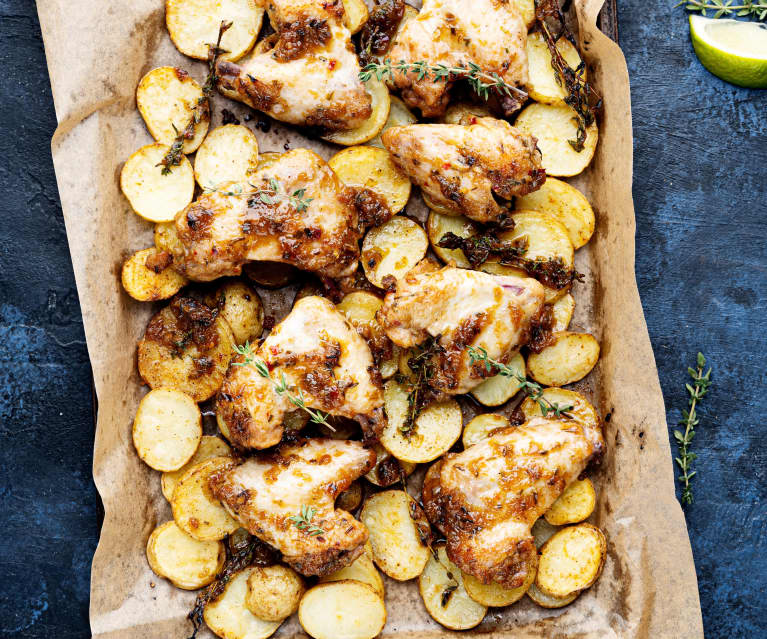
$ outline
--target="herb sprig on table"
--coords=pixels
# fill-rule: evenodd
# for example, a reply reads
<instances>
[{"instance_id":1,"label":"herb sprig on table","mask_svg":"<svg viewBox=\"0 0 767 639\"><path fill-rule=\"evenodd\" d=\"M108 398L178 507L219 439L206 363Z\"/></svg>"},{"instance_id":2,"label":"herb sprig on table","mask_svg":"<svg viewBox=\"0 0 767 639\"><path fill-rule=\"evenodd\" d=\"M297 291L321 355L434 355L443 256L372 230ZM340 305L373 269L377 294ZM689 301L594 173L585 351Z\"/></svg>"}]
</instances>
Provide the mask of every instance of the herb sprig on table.
<instances>
[{"instance_id":1,"label":"herb sprig on table","mask_svg":"<svg viewBox=\"0 0 767 639\"><path fill-rule=\"evenodd\" d=\"M683 0L675 5L675 8L682 6L687 10L691 12L698 12L707 17L708 12L713 13L713 18L719 18L724 16L748 17L760 21L767 21L767 0L742 0L736 4L734 0Z\"/></svg>"}]
</instances>

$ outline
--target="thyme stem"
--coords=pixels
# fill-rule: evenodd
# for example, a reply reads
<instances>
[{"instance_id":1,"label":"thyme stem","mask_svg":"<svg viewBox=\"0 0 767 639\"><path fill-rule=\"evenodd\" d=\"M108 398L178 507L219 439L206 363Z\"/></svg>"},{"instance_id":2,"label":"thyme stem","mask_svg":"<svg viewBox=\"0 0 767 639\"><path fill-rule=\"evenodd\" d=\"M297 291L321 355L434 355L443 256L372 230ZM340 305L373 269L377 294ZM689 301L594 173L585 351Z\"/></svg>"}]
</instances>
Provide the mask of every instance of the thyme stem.
<instances>
[{"instance_id":1,"label":"thyme stem","mask_svg":"<svg viewBox=\"0 0 767 639\"><path fill-rule=\"evenodd\" d=\"M223 190L213 186L204 187L206 192L218 192L225 196L242 197L249 197L249 205L253 206L258 202L269 205L277 204L280 202L288 202L300 213L306 210L314 198L305 198L306 189L296 189L291 195L281 191L281 185L278 180L272 177L266 179L269 185L269 189L260 189L251 183L247 183L253 190L243 190L240 185L234 185L230 190Z\"/></svg>"},{"instance_id":2,"label":"thyme stem","mask_svg":"<svg viewBox=\"0 0 767 639\"><path fill-rule=\"evenodd\" d=\"M767 20L767 0L744 0L742 4L732 4L733 0L683 0L674 5L675 8L682 6L688 11L693 12L700 12L703 16L707 16L707 11L711 11L715 12L713 18L719 18L724 15L728 16L733 14L738 17L746 17L753 18L758 21L763 21Z\"/></svg>"},{"instance_id":3,"label":"thyme stem","mask_svg":"<svg viewBox=\"0 0 767 639\"><path fill-rule=\"evenodd\" d=\"M300 508L300 514L288 517L288 520L291 521L294 526L300 530L305 531L312 536L318 536L324 534L326 531L320 527L312 523L312 520L316 512L314 507L304 504Z\"/></svg>"}]
</instances>

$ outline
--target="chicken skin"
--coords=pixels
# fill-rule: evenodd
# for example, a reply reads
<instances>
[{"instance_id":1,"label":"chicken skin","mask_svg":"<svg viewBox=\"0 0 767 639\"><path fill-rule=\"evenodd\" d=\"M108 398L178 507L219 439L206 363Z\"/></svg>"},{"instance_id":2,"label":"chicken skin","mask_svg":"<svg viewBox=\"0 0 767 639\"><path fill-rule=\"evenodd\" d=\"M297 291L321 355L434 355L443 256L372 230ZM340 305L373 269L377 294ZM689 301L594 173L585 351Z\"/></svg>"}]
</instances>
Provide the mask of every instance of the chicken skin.
<instances>
[{"instance_id":1,"label":"chicken skin","mask_svg":"<svg viewBox=\"0 0 767 639\"><path fill-rule=\"evenodd\" d=\"M266 39L248 56L237 63L222 61L217 63L218 88L224 95L243 102L281 121L297 125L320 127L327 131L351 129L360 125L371 113L371 99L359 77L360 67L351 42L351 33L343 23L344 9L342 0L256 0L256 4L266 9L277 34Z\"/></svg>"},{"instance_id":2,"label":"chicken skin","mask_svg":"<svg viewBox=\"0 0 767 639\"><path fill-rule=\"evenodd\" d=\"M491 374L479 363L471 365L468 347L484 348L492 359L506 362L527 342L531 323L543 309L544 289L535 279L507 276L496 276L482 272L452 267L446 267L438 271L422 272L412 271L397 283L396 289L387 294L377 317L390 339L399 346L410 347L424 343L429 337L438 338L439 349L431 356L432 376L429 383L432 388L448 394L465 394Z\"/></svg>"},{"instance_id":3,"label":"chicken skin","mask_svg":"<svg viewBox=\"0 0 767 639\"><path fill-rule=\"evenodd\" d=\"M330 301L317 295L299 299L286 319L276 326L253 355L269 369L270 378L263 377L254 364L246 365L242 356L230 366L217 399L217 412L222 428L234 444L241 448L263 449L279 443L283 435L286 414L297 409L287 396L302 397L306 406L334 415L356 419L368 434L383 427L383 398L380 378L368 345ZM284 381L289 392L279 393L274 383Z\"/></svg>"},{"instance_id":4,"label":"chicken skin","mask_svg":"<svg viewBox=\"0 0 767 639\"><path fill-rule=\"evenodd\" d=\"M450 67L476 65L485 73L497 73L506 84L518 87L528 83L528 68L526 48L527 28L515 3L502 0L424 0L422 8L416 17L407 21L395 38L388 56L393 63L425 61L431 65L442 64ZM435 80L431 75L418 79L418 73L395 70L392 80L407 105L420 109L424 117L436 117L442 115L447 107L452 80ZM520 107L517 100L509 99L509 113Z\"/></svg>"},{"instance_id":5,"label":"chicken skin","mask_svg":"<svg viewBox=\"0 0 767 639\"><path fill-rule=\"evenodd\" d=\"M286 262L301 269L332 277L342 277L356 272L359 256L359 240L364 230L355 204L355 192L344 185L321 157L306 149L297 149L283 154L272 164L256 172L250 179L251 186L219 186L217 190L206 192L177 215L175 223L180 245L174 256L174 267L188 278L197 281L208 281L224 276L239 275L245 262L256 260Z\"/></svg>"},{"instance_id":6,"label":"chicken skin","mask_svg":"<svg viewBox=\"0 0 767 639\"><path fill-rule=\"evenodd\" d=\"M505 121L489 117L473 118L473 124L419 124L389 128L381 137L394 162L435 203L479 222L501 222L509 216L509 211L498 204L494 196L509 200L513 197L527 194L540 188L546 177L545 171L541 166L541 154L536 145L536 138L523 134Z\"/></svg>"},{"instance_id":7,"label":"chicken skin","mask_svg":"<svg viewBox=\"0 0 767 639\"><path fill-rule=\"evenodd\" d=\"M271 454L258 455L233 468L211 476L210 487L212 492L250 533L278 549L286 562L301 574L324 576L350 564L361 554L368 537L367 529L348 512L334 507L334 499L355 480L373 468L377 453L358 442L328 439L311 439L299 444L283 447Z\"/></svg>"},{"instance_id":8,"label":"chicken skin","mask_svg":"<svg viewBox=\"0 0 767 639\"><path fill-rule=\"evenodd\" d=\"M537 417L518 427L505 428L458 454L449 454L429 471L424 483L423 496L427 516L446 536L448 557L463 571L486 583L497 582L508 588L521 587L537 551L531 533L532 525L579 475L590 461L603 453L604 442L600 427L569 420Z\"/></svg>"}]
</instances>

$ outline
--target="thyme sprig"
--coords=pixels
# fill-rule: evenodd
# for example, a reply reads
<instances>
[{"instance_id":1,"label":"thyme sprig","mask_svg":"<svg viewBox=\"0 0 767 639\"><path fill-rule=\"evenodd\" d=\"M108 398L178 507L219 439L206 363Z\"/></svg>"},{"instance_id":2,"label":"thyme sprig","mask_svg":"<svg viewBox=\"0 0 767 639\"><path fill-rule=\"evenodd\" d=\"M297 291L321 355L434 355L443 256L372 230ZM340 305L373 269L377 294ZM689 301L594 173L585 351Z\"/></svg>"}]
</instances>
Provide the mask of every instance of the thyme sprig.
<instances>
[{"instance_id":1,"label":"thyme sprig","mask_svg":"<svg viewBox=\"0 0 767 639\"><path fill-rule=\"evenodd\" d=\"M420 413L430 401L429 390L429 382L435 373L432 359L434 355L444 351L439 342L441 336L431 337L423 344L418 346L416 354L408 359L408 367L413 371L413 375L408 379L398 380L408 385L408 394L407 398L408 408L404 422L399 427L399 431L404 435L409 437L414 429L416 420Z\"/></svg>"},{"instance_id":2,"label":"thyme sprig","mask_svg":"<svg viewBox=\"0 0 767 639\"><path fill-rule=\"evenodd\" d=\"M476 64L470 61L467 65L449 66L442 64L430 64L425 61L419 61L408 63L403 60L393 64L390 58L386 58L381 62L371 62L365 65L359 75L361 82L368 82L374 75L379 81L388 75L392 77L395 71L415 74L419 81L427 77L436 82L443 81L447 82L458 79L466 79L470 85L479 96L485 100L489 99L491 91L497 94L523 100L527 99L527 93L518 87L505 82L497 72L485 72Z\"/></svg>"},{"instance_id":3,"label":"thyme sprig","mask_svg":"<svg viewBox=\"0 0 767 639\"><path fill-rule=\"evenodd\" d=\"M543 388L538 384L529 380L505 364L490 357L484 347L476 348L469 346L468 350L470 358L470 365L477 363L483 364L487 372L497 371L501 376L513 378L519 383L521 390L537 403L543 416L548 417L551 413L556 417L564 416L570 418L568 411L574 410L574 405L562 405L552 402L543 396Z\"/></svg>"},{"instance_id":4,"label":"thyme sprig","mask_svg":"<svg viewBox=\"0 0 767 639\"><path fill-rule=\"evenodd\" d=\"M294 191L290 195L286 192L282 192L282 186L278 180L273 177L267 178L269 189L259 188L252 183L248 183L252 190L244 190L241 185L235 185L229 189L220 189L214 186L209 186L205 187L205 192L218 192L225 196L242 197L249 197L249 206L253 206L260 202L267 205L273 205L283 202L288 202L300 213L306 210L313 199L305 197L306 189L302 188Z\"/></svg>"},{"instance_id":5,"label":"thyme sprig","mask_svg":"<svg viewBox=\"0 0 767 639\"><path fill-rule=\"evenodd\" d=\"M312 520L317 511L311 506L303 504L300 510L300 514L288 517L288 520L292 522L292 524L300 530L307 532L310 536L318 536L326 533L326 531L320 527L312 523Z\"/></svg>"},{"instance_id":6,"label":"thyme sprig","mask_svg":"<svg viewBox=\"0 0 767 639\"><path fill-rule=\"evenodd\" d=\"M328 415L320 411L312 409L307 406L301 389L299 388L297 394L292 393L283 371L277 380L273 378L267 364L253 352L251 344L247 342L243 345L235 345L234 349L237 354L243 356L244 360L240 362L232 362L236 366L252 366L261 377L270 381L278 395L286 397L290 403L309 414L312 422L325 426L335 432L335 428L327 421Z\"/></svg>"},{"instance_id":7,"label":"thyme sprig","mask_svg":"<svg viewBox=\"0 0 767 639\"><path fill-rule=\"evenodd\" d=\"M172 125L176 134L168 152L157 166L162 166L162 175L170 174L173 166L179 165L183 156L183 141L193 139L195 134L195 127L201 122L210 118L210 99L215 88L218 77L216 73L216 65L219 55L229 52L220 47L223 34L232 26L232 22L222 21L220 25L216 45L208 44L208 61L209 71L202 88L202 94L194 105L190 119L186 126L180 132L174 124Z\"/></svg>"},{"instance_id":8,"label":"thyme sprig","mask_svg":"<svg viewBox=\"0 0 767 639\"><path fill-rule=\"evenodd\" d=\"M698 472L692 469L692 462L697 458L696 454L690 451L690 447L695 434L695 428L699 423L696 410L698 402L707 394L710 383L711 367L703 374L706 363L705 357L699 351L697 355L696 368L687 367L688 372L694 383L684 384L689 395L688 404L688 409L682 411L682 419L678 424L685 427L684 434L678 429L673 430L679 449L679 455L675 460L682 473L677 479L683 484L681 499L682 505L690 505L693 501L693 496L690 481Z\"/></svg>"},{"instance_id":9,"label":"thyme sprig","mask_svg":"<svg viewBox=\"0 0 767 639\"><path fill-rule=\"evenodd\" d=\"M749 17L758 21L767 21L767 0L744 0L739 4L734 4L734 0L683 0L675 5L675 8L682 6L688 11L693 12L698 12L705 16L709 12L713 12L713 18L718 18L725 16Z\"/></svg>"}]
</instances>

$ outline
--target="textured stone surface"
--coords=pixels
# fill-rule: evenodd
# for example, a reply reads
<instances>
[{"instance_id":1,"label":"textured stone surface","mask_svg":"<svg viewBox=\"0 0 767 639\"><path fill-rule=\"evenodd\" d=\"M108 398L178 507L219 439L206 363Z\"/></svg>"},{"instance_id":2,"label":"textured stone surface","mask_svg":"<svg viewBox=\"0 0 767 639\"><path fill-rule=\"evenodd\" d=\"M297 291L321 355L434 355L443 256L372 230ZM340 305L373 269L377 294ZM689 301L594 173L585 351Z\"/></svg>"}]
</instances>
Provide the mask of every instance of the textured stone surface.
<instances>
[{"instance_id":1,"label":"textured stone surface","mask_svg":"<svg viewBox=\"0 0 767 639\"><path fill-rule=\"evenodd\" d=\"M637 275L671 422L676 420L685 401L685 368L700 348L715 368L715 384L701 411L702 422L695 443L700 473L695 484L696 502L688 511L707 636L763 636L767 632L759 601L767 585L765 480L767 437L764 363L767 295L767 93L735 89L706 73L692 55L684 14L661 3L654 11L638 0L619 0L620 34L632 78L635 142L634 195L637 213ZM90 636L87 619L89 566L98 535L101 505L91 480L92 420L89 365L49 149L55 120L34 3L29 0L0 0L0 62L0 184L4 186L3 211L6 222L0 229L0 503L4 549L0 554L0 637L70 639Z\"/></svg>"}]
</instances>

